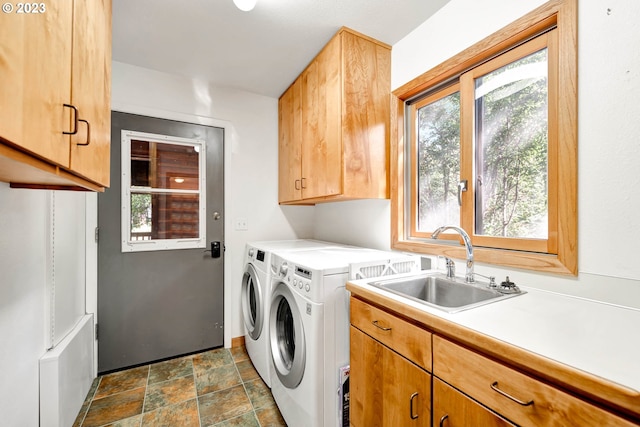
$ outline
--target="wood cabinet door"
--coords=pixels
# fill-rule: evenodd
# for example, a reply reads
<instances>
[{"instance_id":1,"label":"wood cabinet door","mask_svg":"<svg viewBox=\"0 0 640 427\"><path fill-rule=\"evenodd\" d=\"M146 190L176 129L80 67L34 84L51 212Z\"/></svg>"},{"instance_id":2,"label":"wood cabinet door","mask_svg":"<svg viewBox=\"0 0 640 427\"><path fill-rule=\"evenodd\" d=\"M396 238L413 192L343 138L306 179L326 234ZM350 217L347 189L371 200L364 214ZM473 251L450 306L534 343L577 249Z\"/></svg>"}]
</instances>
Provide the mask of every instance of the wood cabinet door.
<instances>
[{"instance_id":1,"label":"wood cabinet door","mask_svg":"<svg viewBox=\"0 0 640 427\"><path fill-rule=\"evenodd\" d=\"M97 0L95 1L75 1L73 41L72 76L72 102L78 109L80 121L77 134L71 138L71 170L103 186L109 186L111 128L110 127L111 57L111 0Z\"/></svg>"},{"instance_id":2,"label":"wood cabinet door","mask_svg":"<svg viewBox=\"0 0 640 427\"><path fill-rule=\"evenodd\" d=\"M299 77L279 99L279 144L278 148L279 176L279 202L283 203L302 199L301 186L301 154L302 132L301 91L302 81Z\"/></svg>"},{"instance_id":3,"label":"wood cabinet door","mask_svg":"<svg viewBox=\"0 0 640 427\"><path fill-rule=\"evenodd\" d=\"M472 426L495 427L502 427L515 426L513 424L456 390L436 377L433 377L433 427L461 427Z\"/></svg>"},{"instance_id":4,"label":"wood cabinet door","mask_svg":"<svg viewBox=\"0 0 640 427\"><path fill-rule=\"evenodd\" d=\"M427 427L431 425L431 375L411 362L352 326L350 330L351 345L350 378L350 422L353 427L393 427L397 426L412 427Z\"/></svg>"},{"instance_id":5,"label":"wood cabinet door","mask_svg":"<svg viewBox=\"0 0 640 427\"><path fill-rule=\"evenodd\" d=\"M304 199L342 194L342 150L341 127L341 71L340 67L341 47L341 37L336 37L326 46L302 74L302 184L302 195Z\"/></svg>"},{"instance_id":6,"label":"wood cabinet door","mask_svg":"<svg viewBox=\"0 0 640 427\"><path fill-rule=\"evenodd\" d=\"M387 182L390 109L390 86L391 52L389 48L345 30L342 34L343 53L342 57L343 83L342 114L342 139L344 158L344 191L347 195L352 194L362 197L379 198L388 198Z\"/></svg>"},{"instance_id":7,"label":"wood cabinet door","mask_svg":"<svg viewBox=\"0 0 640 427\"><path fill-rule=\"evenodd\" d=\"M13 12L0 14L0 78L4 84L0 95L0 137L58 165L69 167L69 136L62 133L71 130L71 118L70 109L62 105L70 103L71 83L72 1L67 0L50 0L45 3L33 4L29 3L28 8L36 7L40 13L17 13L17 7L27 7L27 3L6 3L14 7Z\"/></svg>"}]
</instances>

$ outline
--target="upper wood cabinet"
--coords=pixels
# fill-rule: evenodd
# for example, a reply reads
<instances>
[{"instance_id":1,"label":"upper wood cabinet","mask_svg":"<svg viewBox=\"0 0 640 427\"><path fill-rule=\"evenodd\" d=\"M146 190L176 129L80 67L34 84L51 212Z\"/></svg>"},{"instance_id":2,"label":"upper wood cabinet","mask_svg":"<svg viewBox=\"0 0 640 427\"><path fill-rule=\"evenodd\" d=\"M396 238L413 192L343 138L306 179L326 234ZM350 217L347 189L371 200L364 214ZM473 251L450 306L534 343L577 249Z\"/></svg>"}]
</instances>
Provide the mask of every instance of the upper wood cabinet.
<instances>
[{"instance_id":1,"label":"upper wood cabinet","mask_svg":"<svg viewBox=\"0 0 640 427\"><path fill-rule=\"evenodd\" d=\"M320 202L365 198L388 198L388 154L390 107L390 46L343 27L330 41L282 96L279 101L279 202L285 204L312 204Z\"/></svg>"},{"instance_id":2,"label":"upper wood cabinet","mask_svg":"<svg viewBox=\"0 0 640 427\"><path fill-rule=\"evenodd\" d=\"M0 17L0 76L2 88L0 92L0 180L9 182L15 187L60 188L81 188L100 191L109 185L111 44L111 0L82 1L53 0L38 4L38 13L3 13Z\"/></svg>"},{"instance_id":3,"label":"upper wood cabinet","mask_svg":"<svg viewBox=\"0 0 640 427\"><path fill-rule=\"evenodd\" d=\"M104 186L109 186L111 128L110 130L111 58L111 0L93 1L75 0L72 75L72 104L78 108L81 124L77 135L72 136L70 168L76 173Z\"/></svg>"}]
</instances>

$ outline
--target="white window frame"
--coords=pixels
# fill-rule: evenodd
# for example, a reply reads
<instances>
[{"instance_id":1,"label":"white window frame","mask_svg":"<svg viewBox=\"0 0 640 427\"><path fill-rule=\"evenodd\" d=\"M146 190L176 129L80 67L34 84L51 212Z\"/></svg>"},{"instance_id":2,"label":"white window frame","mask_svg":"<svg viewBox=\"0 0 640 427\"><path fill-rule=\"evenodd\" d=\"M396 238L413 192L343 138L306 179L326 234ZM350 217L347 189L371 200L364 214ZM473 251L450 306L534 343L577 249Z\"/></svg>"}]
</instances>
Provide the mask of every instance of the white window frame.
<instances>
[{"instance_id":1,"label":"white window frame","mask_svg":"<svg viewBox=\"0 0 640 427\"><path fill-rule=\"evenodd\" d=\"M203 248L206 248L206 144L204 140L186 138L126 130L121 130L121 232L122 252L135 252ZM164 239L148 240L131 240L131 195L134 189L139 189L146 193L199 194L199 229L197 238ZM179 145L193 146L199 154L199 190L182 190L156 189L148 187L137 187L131 186L131 140L141 140L160 143Z\"/></svg>"}]
</instances>

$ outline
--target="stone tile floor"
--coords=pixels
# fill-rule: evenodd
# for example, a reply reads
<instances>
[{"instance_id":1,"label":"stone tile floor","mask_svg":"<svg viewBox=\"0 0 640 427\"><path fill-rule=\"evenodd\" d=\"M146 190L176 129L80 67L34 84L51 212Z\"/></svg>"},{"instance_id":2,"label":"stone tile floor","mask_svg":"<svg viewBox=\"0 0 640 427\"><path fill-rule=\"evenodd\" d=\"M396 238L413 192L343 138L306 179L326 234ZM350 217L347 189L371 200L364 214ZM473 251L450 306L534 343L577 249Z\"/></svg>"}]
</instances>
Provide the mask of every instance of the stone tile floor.
<instances>
[{"instance_id":1,"label":"stone tile floor","mask_svg":"<svg viewBox=\"0 0 640 427\"><path fill-rule=\"evenodd\" d=\"M230 349L218 349L117 372L97 377L92 385L73 427L210 427L287 427L269 390L254 368L244 346Z\"/></svg>"}]
</instances>

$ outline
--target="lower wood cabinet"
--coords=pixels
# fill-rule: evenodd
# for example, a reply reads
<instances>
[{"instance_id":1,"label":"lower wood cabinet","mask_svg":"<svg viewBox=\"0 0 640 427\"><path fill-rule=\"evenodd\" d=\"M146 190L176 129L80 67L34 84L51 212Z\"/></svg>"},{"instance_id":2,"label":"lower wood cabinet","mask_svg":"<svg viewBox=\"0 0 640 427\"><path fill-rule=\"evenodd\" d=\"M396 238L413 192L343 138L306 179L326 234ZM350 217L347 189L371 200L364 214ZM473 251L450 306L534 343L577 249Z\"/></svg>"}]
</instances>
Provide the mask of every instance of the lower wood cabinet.
<instances>
[{"instance_id":1,"label":"lower wood cabinet","mask_svg":"<svg viewBox=\"0 0 640 427\"><path fill-rule=\"evenodd\" d=\"M535 427L542 426L632 426L637 425L615 415L555 387L439 336L433 335L433 374L464 393L518 425ZM434 392L434 402L437 397Z\"/></svg>"},{"instance_id":2,"label":"lower wood cabinet","mask_svg":"<svg viewBox=\"0 0 640 427\"><path fill-rule=\"evenodd\" d=\"M351 325L350 331L351 347L350 389L350 422L353 427L399 426L408 427L429 427L431 423L431 374Z\"/></svg>"},{"instance_id":3,"label":"lower wood cabinet","mask_svg":"<svg viewBox=\"0 0 640 427\"><path fill-rule=\"evenodd\" d=\"M466 427L470 426L497 427L515 426L513 424L473 400L434 376L433 381L433 427Z\"/></svg>"},{"instance_id":4,"label":"lower wood cabinet","mask_svg":"<svg viewBox=\"0 0 640 427\"><path fill-rule=\"evenodd\" d=\"M507 360L499 361L466 347L452 337L445 337L430 331L429 324L417 322L405 315L389 311L379 304L371 304L352 295L351 302L351 324L350 419L352 427L408 427L415 426L452 427L475 426L487 427L524 426L585 426L630 427L639 425L576 394L510 366ZM606 397L607 391L603 389L601 394Z\"/></svg>"}]
</instances>

